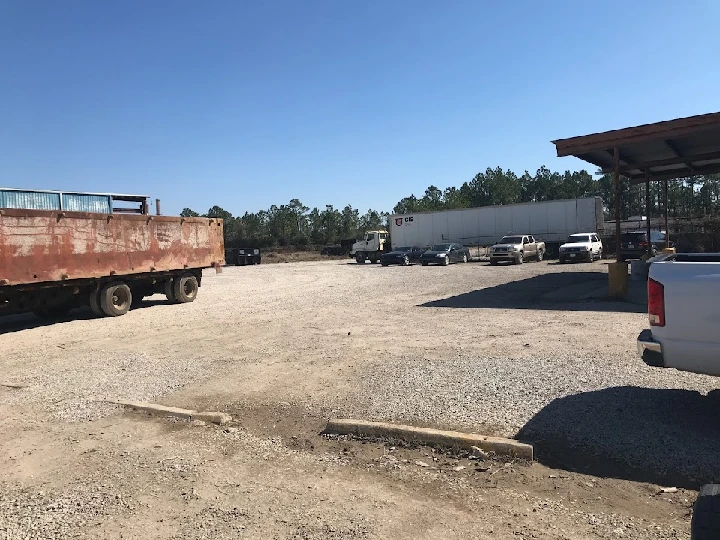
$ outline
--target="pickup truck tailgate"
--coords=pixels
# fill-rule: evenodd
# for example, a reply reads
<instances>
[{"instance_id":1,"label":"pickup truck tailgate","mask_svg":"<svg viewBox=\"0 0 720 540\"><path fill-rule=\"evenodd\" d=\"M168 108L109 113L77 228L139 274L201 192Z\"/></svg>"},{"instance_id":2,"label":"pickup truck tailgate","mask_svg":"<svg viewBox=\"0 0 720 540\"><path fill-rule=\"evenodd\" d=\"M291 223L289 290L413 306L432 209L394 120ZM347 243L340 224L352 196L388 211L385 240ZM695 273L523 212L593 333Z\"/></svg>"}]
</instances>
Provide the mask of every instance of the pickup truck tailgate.
<instances>
[{"instance_id":1,"label":"pickup truck tailgate","mask_svg":"<svg viewBox=\"0 0 720 540\"><path fill-rule=\"evenodd\" d=\"M663 285L665 326L652 326L652 337L661 344L665 367L673 367L681 370L720 375L720 262L696 262L662 261L651 264L649 278Z\"/></svg>"}]
</instances>

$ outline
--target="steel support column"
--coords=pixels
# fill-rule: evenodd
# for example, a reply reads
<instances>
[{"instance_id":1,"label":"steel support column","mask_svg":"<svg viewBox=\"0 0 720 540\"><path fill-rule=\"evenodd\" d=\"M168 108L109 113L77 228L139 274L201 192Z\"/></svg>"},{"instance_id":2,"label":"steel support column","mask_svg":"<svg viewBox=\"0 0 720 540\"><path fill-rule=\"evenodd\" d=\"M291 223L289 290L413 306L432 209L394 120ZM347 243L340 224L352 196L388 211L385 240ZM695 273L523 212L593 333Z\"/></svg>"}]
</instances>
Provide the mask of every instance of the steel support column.
<instances>
[{"instance_id":1,"label":"steel support column","mask_svg":"<svg viewBox=\"0 0 720 540\"><path fill-rule=\"evenodd\" d=\"M652 252L653 248L651 236L650 205L650 174L646 169L645 174L645 205L646 221L647 243L647 250L648 258L652 257Z\"/></svg>"},{"instance_id":2,"label":"steel support column","mask_svg":"<svg viewBox=\"0 0 720 540\"><path fill-rule=\"evenodd\" d=\"M670 247L668 219L669 210L668 203L668 181L666 178L663 183L664 197L664 214L665 236L665 247L668 248Z\"/></svg>"},{"instance_id":3,"label":"steel support column","mask_svg":"<svg viewBox=\"0 0 720 540\"><path fill-rule=\"evenodd\" d=\"M619 150L616 146L613 151L614 167L614 178L615 202L616 248L616 261L620 262L621 240L621 226L620 222L621 218L620 205L620 191Z\"/></svg>"}]
</instances>

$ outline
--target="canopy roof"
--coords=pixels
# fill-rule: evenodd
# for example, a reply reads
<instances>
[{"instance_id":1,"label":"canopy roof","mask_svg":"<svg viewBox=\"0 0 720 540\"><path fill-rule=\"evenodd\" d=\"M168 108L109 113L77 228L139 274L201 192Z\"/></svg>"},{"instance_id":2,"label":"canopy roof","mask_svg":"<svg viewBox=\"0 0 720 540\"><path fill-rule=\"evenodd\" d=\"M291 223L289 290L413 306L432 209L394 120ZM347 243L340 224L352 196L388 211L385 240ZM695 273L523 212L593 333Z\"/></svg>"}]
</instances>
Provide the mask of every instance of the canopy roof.
<instances>
[{"instance_id":1,"label":"canopy roof","mask_svg":"<svg viewBox=\"0 0 720 540\"><path fill-rule=\"evenodd\" d=\"M650 180L666 180L720 172L720 112L718 112L593 134L554 141L558 157L574 156L600 168L605 173L614 173L614 150L618 149L620 174L628 178L635 183L644 182L648 176Z\"/></svg>"}]
</instances>

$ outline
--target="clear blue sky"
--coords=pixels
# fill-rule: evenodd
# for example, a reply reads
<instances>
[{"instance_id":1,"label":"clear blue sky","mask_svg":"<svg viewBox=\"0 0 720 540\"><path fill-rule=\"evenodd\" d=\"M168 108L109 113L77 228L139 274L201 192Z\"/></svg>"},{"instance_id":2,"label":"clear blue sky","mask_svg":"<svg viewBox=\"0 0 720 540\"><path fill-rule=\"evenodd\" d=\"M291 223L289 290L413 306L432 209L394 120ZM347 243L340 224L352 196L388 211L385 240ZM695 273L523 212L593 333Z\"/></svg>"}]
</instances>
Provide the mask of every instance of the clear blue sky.
<instances>
[{"instance_id":1,"label":"clear blue sky","mask_svg":"<svg viewBox=\"0 0 720 540\"><path fill-rule=\"evenodd\" d=\"M553 169L581 169L584 164L571 158L556 159L552 139L720 110L719 31L720 3L715 0L678 1L650 0L591 2L572 0L485 2L475 0L431 2L421 0L348 2L343 0L223 1L59 1L7 0L0 2L0 186L141 193L162 199L164 213L177 213L186 205L202 213L216 203L236 215L297 199L309 206L337 205L388 210L405 194L422 194L427 185L459 185L485 168L499 165L520 173L546 165Z\"/></svg>"}]
</instances>

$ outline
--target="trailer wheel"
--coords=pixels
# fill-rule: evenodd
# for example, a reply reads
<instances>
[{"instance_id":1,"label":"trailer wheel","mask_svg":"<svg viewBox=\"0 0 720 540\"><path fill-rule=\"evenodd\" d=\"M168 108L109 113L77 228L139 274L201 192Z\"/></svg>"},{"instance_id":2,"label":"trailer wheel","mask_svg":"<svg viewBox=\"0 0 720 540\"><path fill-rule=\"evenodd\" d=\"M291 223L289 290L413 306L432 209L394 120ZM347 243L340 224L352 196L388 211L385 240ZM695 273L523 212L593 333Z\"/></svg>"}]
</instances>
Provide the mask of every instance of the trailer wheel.
<instances>
[{"instance_id":1,"label":"trailer wheel","mask_svg":"<svg viewBox=\"0 0 720 540\"><path fill-rule=\"evenodd\" d=\"M127 284L115 282L105 285L100 292L100 306L103 313L109 316L117 316L124 315L129 310L132 303L132 293L130 288Z\"/></svg>"},{"instance_id":2,"label":"trailer wheel","mask_svg":"<svg viewBox=\"0 0 720 540\"><path fill-rule=\"evenodd\" d=\"M359 264L364 264L365 262L365 257L364 253L357 253L356 256L356 262Z\"/></svg>"},{"instance_id":3,"label":"trailer wheel","mask_svg":"<svg viewBox=\"0 0 720 540\"><path fill-rule=\"evenodd\" d=\"M182 303L186 303L194 301L197 296L199 287L196 276L190 274L186 274L178 278L173 281L173 293L177 302Z\"/></svg>"},{"instance_id":4,"label":"trailer wheel","mask_svg":"<svg viewBox=\"0 0 720 540\"><path fill-rule=\"evenodd\" d=\"M709 484L702 487L695 504L691 524L691 540L707 540L719 538L720 533L720 485L716 484Z\"/></svg>"},{"instance_id":5,"label":"trailer wheel","mask_svg":"<svg viewBox=\"0 0 720 540\"><path fill-rule=\"evenodd\" d=\"M105 316L100 306L100 292L93 290L89 296L89 305L92 311L96 316L100 317Z\"/></svg>"}]
</instances>

